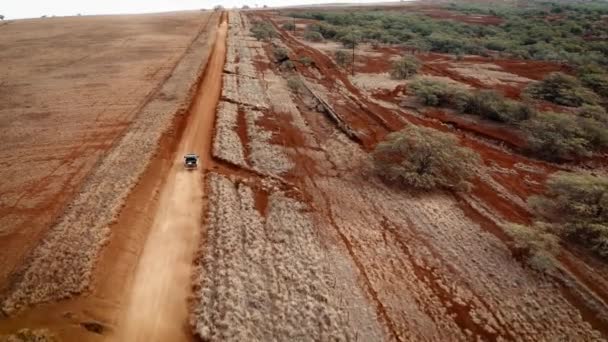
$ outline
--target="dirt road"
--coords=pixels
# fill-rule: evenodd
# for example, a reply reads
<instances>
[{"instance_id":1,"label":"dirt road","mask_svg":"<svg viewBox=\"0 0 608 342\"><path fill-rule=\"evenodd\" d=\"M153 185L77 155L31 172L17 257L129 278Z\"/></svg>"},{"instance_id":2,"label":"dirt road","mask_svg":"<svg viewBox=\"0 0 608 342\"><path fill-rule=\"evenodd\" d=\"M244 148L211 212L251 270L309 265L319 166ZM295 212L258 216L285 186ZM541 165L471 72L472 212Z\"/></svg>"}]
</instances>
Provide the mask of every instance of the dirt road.
<instances>
[{"instance_id":1,"label":"dirt road","mask_svg":"<svg viewBox=\"0 0 608 342\"><path fill-rule=\"evenodd\" d=\"M198 244L201 226L204 170L210 161L210 148L213 131L215 109L220 95L222 71L225 59L227 23L224 19L217 33L216 42L197 95L192 106L188 123L176 153L172 168L161 191L159 209L156 214L127 299L123 317L119 323L118 331L110 337L113 341L181 341L190 339L187 300L191 290L190 279L194 254ZM193 151L201 156L199 171L188 171L183 168L183 155Z\"/></svg>"}]
</instances>

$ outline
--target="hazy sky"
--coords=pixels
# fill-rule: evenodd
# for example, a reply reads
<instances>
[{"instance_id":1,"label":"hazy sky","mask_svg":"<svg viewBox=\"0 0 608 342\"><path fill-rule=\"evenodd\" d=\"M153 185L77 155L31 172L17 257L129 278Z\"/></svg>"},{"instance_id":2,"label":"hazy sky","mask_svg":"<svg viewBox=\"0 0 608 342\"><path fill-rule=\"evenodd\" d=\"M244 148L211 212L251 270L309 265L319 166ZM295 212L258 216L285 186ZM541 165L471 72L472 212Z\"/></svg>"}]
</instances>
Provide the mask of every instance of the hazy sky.
<instances>
[{"instance_id":1,"label":"hazy sky","mask_svg":"<svg viewBox=\"0 0 608 342\"><path fill-rule=\"evenodd\" d=\"M77 1L71 0L1 0L0 4L0 13L8 19L31 18L39 17L43 15L55 15L59 16L74 15L80 13L84 15L97 14L143 13L206 8L211 8L218 4L228 8L235 6L239 7L246 4L253 8L255 4L273 6L284 6L302 4L346 2L378 2L387 0L249 0L198 0L146 0L98 0L94 1L86 0Z\"/></svg>"}]
</instances>

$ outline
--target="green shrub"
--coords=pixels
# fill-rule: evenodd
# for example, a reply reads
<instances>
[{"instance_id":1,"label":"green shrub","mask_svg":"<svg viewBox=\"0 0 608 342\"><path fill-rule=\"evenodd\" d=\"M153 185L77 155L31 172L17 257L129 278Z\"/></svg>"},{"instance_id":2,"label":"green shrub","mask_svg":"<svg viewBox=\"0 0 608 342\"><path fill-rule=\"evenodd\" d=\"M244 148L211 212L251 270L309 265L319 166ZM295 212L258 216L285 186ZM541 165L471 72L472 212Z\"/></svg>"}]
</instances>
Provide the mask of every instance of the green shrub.
<instances>
[{"instance_id":1,"label":"green shrub","mask_svg":"<svg viewBox=\"0 0 608 342\"><path fill-rule=\"evenodd\" d=\"M551 176L547 182L547 193L543 196L532 197L529 201L532 206L540 217L551 225L552 230L561 236L578 242L603 257L608 257L608 177L592 175L588 173L557 172Z\"/></svg>"},{"instance_id":2,"label":"green shrub","mask_svg":"<svg viewBox=\"0 0 608 342\"><path fill-rule=\"evenodd\" d=\"M489 90L482 90L474 92L469 95L463 111L470 114L478 115L491 120L508 123L514 123L529 119L534 115L534 110L528 105L515 101L506 99L500 94L495 91Z\"/></svg>"},{"instance_id":3,"label":"green shrub","mask_svg":"<svg viewBox=\"0 0 608 342\"><path fill-rule=\"evenodd\" d=\"M251 28L251 32L256 39L259 40L263 40L267 41L276 36L276 32L271 24L267 22L255 21L257 22L254 22Z\"/></svg>"},{"instance_id":4,"label":"green shrub","mask_svg":"<svg viewBox=\"0 0 608 342\"><path fill-rule=\"evenodd\" d=\"M581 117L586 118L593 119L600 123L608 124L608 114L604 108L600 106L596 105L584 105L578 110L577 114Z\"/></svg>"},{"instance_id":5,"label":"green shrub","mask_svg":"<svg viewBox=\"0 0 608 342\"><path fill-rule=\"evenodd\" d=\"M549 75L539 82L532 84L526 88L526 94L533 98L546 100L560 105L577 107L586 104L594 104L598 102L599 98L594 92L582 86L580 82L574 77L561 73L557 72Z\"/></svg>"},{"instance_id":6,"label":"green shrub","mask_svg":"<svg viewBox=\"0 0 608 342\"><path fill-rule=\"evenodd\" d=\"M285 48L279 47L278 46L273 48L273 53L275 60L279 63L281 63L289 59L289 53Z\"/></svg>"},{"instance_id":7,"label":"green shrub","mask_svg":"<svg viewBox=\"0 0 608 342\"><path fill-rule=\"evenodd\" d=\"M526 134L529 149L540 157L549 160L560 160L569 159L576 156L589 156L591 153L591 148L583 130L574 116L569 114L545 112L528 121L522 122L522 128Z\"/></svg>"},{"instance_id":8,"label":"green shrub","mask_svg":"<svg viewBox=\"0 0 608 342\"><path fill-rule=\"evenodd\" d=\"M282 26L283 29L290 31L294 31L296 27L294 23L290 21L285 23Z\"/></svg>"},{"instance_id":9,"label":"green shrub","mask_svg":"<svg viewBox=\"0 0 608 342\"><path fill-rule=\"evenodd\" d=\"M605 121L599 121L592 117L586 117L581 115L577 116L570 114L545 112L534 117L533 119L523 122L521 126L526 134L529 147L535 154L542 158L549 160L560 160L571 159L580 156L590 156L593 152L602 150L608 148L608 127ZM583 113L593 107L588 106L581 109Z\"/></svg>"},{"instance_id":10,"label":"green shrub","mask_svg":"<svg viewBox=\"0 0 608 342\"><path fill-rule=\"evenodd\" d=\"M351 64L352 64L352 55L349 51L343 50L337 50L335 53L334 58L336 63L340 66L345 67Z\"/></svg>"},{"instance_id":11,"label":"green shrub","mask_svg":"<svg viewBox=\"0 0 608 342\"><path fill-rule=\"evenodd\" d=\"M405 79L410 77L416 74L422 65L421 61L412 55L406 55L399 60L393 63L391 71L391 77L398 79Z\"/></svg>"},{"instance_id":12,"label":"green shrub","mask_svg":"<svg viewBox=\"0 0 608 342\"><path fill-rule=\"evenodd\" d=\"M309 41L316 42L320 42L324 40L324 38L322 34L318 32L314 31L306 31L304 35L304 39Z\"/></svg>"},{"instance_id":13,"label":"green shrub","mask_svg":"<svg viewBox=\"0 0 608 342\"><path fill-rule=\"evenodd\" d=\"M298 60L299 62L305 66L309 66L313 64L313 60L310 57L306 56L301 56Z\"/></svg>"},{"instance_id":14,"label":"green shrub","mask_svg":"<svg viewBox=\"0 0 608 342\"><path fill-rule=\"evenodd\" d=\"M463 110L468 100L468 96L466 92L460 90L453 86L446 83L433 80L426 78L418 78L409 84L409 89L413 91L418 100L424 104L430 106L446 106L456 108L460 110Z\"/></svg>"},{"instance_id":15,"label":"green shrub","mask_svg":"<svg viewBox=\"0 0 608 342\"><path fill-rule=\"evenodd\" d=\"M326 24L320 24L314 23L316 24L311 24L307 26L308 31L320 33L324 39L332 39L337 35L337 31L333 26Z\"/></svg>"},{"instance_id":16,"label":"green shrub","mask_svg":"<svg viewBox=\"0 0 608 342\"><path fill-rule=\"evenodd\" d=\"M535 270L548 273L555 269L556 262L555 257L559 250L559 237L548 230L552 229L546 224L538 222L532 226L528 226L516 224L509 224L503 227L504 231L512 240L511 246L515 255L523 256L527 264Z\"/></svg>"},{"instance_id":17,"label":"green shrub","mask_svg":"<svg viewBox=\"0 0 608 342\"><path fill-rule=\"evenodd\" d=\"M587 141L587 146L593 151L597 151L602 150L608 147L608 130L605 122L601 122L596 120L592 118L588 118L582 117L577 120L580 128L582 132L583 136Z\"/></svg>"},{"instance_id":18,"label":"green shrub","mask_svg":"<svg viewBox=\"0 0 608 342\"><path fill-rule=\"evenodd\" d=\"M357 31L350 29L352 30L347 30L339 34L338 40L342 43L345 48L349 48L350 49L355 47L360 43L362 39L361 34Z\"/></svg>"},{"instance_id":19,"label":"green shrub","mask_svg":"<svg viewBox=\"0 0 608 342\"><path fill-rule=\"evenodd\" d=\"M303 82L298 76L294 75L293 76L289 76L287 79L287 84L288 86L294 93L299 94L305 89Z\"/></svg>"},{"instance_id":20,"label":"green shrub","mask_svg":"<svg viewBox=\"0 0 608 342\"><path fill-rule=\"evenodd\" d=\"M604 72L601 68L595 67L597 68L588 68L582 69L578 76L583 84L591 89L599 95L605 98L605 101L608 101L608 73ZM605 54L608 56L608 53Z\"/></svg>"},{"instance_id":21,"label":"green shrub","mask_svg":"<svg viewBox=\"0 0 608 342\"><path fill-rule=\"evenodd\" d=\"M418 126L409 126L404 130L387 135L386 139L377 145L373 153L374 166L377 173L386 180L421 189L430 189L438 187L466 190L471 187L469 180L473 177L480 164L480 157L469 148L459 146L457 137L452 134L443 132L430 128Z\"/></svg>"}]
</instances>

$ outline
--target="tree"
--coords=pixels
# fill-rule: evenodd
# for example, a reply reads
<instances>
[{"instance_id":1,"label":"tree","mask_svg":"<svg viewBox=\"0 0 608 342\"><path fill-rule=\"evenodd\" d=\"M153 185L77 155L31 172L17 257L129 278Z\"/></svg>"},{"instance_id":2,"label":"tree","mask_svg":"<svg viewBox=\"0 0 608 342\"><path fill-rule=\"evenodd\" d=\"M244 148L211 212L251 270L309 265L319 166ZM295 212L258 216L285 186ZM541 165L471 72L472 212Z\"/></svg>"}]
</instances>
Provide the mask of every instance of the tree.
<instances>
[{"instance_id":1,"label":"tree","mask_svg":"<svg viewBox=\"0 0 608 342\"><path fill-rule=\"evenodd\" d=\"M247 5L243 5L242 8L243 10L247 10L251 8Z\"/></svg>"},{"instance_id":2,"label":"tree","mask_svg":"<svg viewBox=\"0 0 608 342\"><path fill-rule=\"evenodd\" d=\"M550 160L559 160L570 159L575 156L589 156L590 152L587 139L584 138L584 133L578 124L575 117L567 114L547 112L523 123L522 128L526 134L528 143L528 148L537 155L542 158Z\"/></svg>"},{"instance_id":3,"label":"tree","mask_svg":"<svg viewBox=\"0 0 608 342\"><path fill-rule=\"evenodd\" d=\"M551 225L552 231L563 237L571 239L585 246L603 257L608 257L608 178L604 175L599 176L585 173L558 172L550 176L546 184L547 188L547 195L532 197L529 201L531 206L542 220Z\"/></svg>"},{"instance_id":4,"label":"tree","mask_svg":"<svg viewBox=\"0 0 608 342\"><path fill-rule=\"evenodd\" d=\"M507 99L501 94L493 90L482 90L473 92L466 98L466 104L461 110L466 113L478 115L491 120L507 123L515 123L529 119L534 116L534 109L528 105L515 101Z\"/></svg>"},{"instance_id":5,"label":"tree","mask_svg":"<svg viewBox=\"0 0 608 342\"><path fill-rule=\"evenodd\" d=\"M254 22L250 30L255 38L258 40L269 40L274 37L276 36L276 32L273 27L271 23L258 21Z\"/></svg>"},{"instance_id":6,"label":"tree","mask_svg":"<svg viewBox=\"0 0 608 342\"><path fill-rule=\"evenodd\" d=\"M295 30L295 24L292 22L287 22L282 25L282 28L286 30L291 31Z\"/></svg>"},{"instance_id":7,"label":"tree","mask_svg":"<svg viewBox=\"0 0 608 342\"><path fill-rule=\"evenodd\" d=\"M608 98L608 73L604 72L601 68L586 68L581 72L579 76L583 84L591 89L601 96ZM605 54L608 55L608 53Z\"/></svg>"},{"instance_id":8,"label":"tree","mask_svg":"<svg viewBox=\"0 0 608 342\"><path fill-rule=\"evenodd\" d=\"M344 67L349 66L351 62L351 58L349 52L345 50L337 50L335 53L334 58L337 65Z\"/></svg>"},{"instance_id":9,"label":"tree","mask_svg":"<svg viewBox=\"0 0 608 342\"><path fill-rule=\"evenodd\" d=\"M304 39L309 41L316 42L320 42L324 40L323 36L321 33L314 31L309 31L306 31L304 35Z\"/></svg>"},{"instance_id":10,"label":"tree","mask_svg":"<svg viewBox=\"0 0 608 342\"><path fill-rule=\"evenodd\" d=\"M504 232L513 240L510 243L514 255L518 257L523 256L529 266L538 271L548 273L555 269L556 261L555 257L559 252L559 237L552 233L550 225L540 222L535 222L532 227L518 224L508 224L503 226Z\"/></svg>"},{"instance_id":11,"label":"tree","mask_svg":"<svg viewBox=\"0 0 608 342\"><path fill-rule=\"evenodd\" d=\"M604 108L600 106L596 105L584 105L578 110L577 114L581 117L586 118L593 119L599 122L599 123L608 124L608 114Z\"/></svg>"},{"instance_id":12,"label":"tree","mask_svg":"<svg viewBox=\"0 0 608 342\"><path fill-rule=\"evenodd\" d=\"M461 110L465 107L468 100L468 94L465 92L445 82L441 82L426 78L418 78L409 84L409 89L411 89L418 99L421 102L425 105L432 106L447 106Z\"/></svg>"},{"instance_id":13,"label":"tree","mask_svg":"<svg viewBox=\"0 0 608 342\"><path fill-rule=\"evenodd\" d=\"M4 15L0 15L0 20L4 20L5 16L4 18Z\"/></svg>"},{"instance_id":14,"label":"tree","mask_svg":"<svg viewBox=\"0 0 608 342\"><path fill-rule=\"evenodd\" d=\"M398 79L405 79L410 77L416 74L420 68L422 63L421 64L420 60L412 55L406 55L399 60L393 63L391 71L391 77Z\"/></svg>"},{"instance_id":15,"label":"tree","mask_svg":"<svg viewBox=\"0 0 608 342\"><path fill-rule=\"evenodd\" d=\"M273 48L273 54L275 58L275 60L279 63L289 60L289 52L285 48L276 46L278 47Z\"/></svg>"},{"instance_id":16,"label":"tree","mask_svg":"<svg viewBox=\"0 0 608 342\"><path fill-rule=\"evenodd\" d=\"M560 105L577 107L586 104L596 104L599 100L598 96L593 91L582 86L577 78L558 72L550 74L541 81L530 85L526 89L526 94L533 98L546 100Z\"/></svg>"},{"instance_id":17,"label":"tree","mask_svg":"<svg viewBox=\"0 0 608 342\"><path fill-rule=\"evenodd\" d=\"M441 132L431 128L410 125L404 130L387 135L386 139L377 145L373 153L374 166L377 173L385 180L422 189L430 189L438 187L461 190L468 190L471 186L469 180L473 177L480 164L480 157L469 148L458 146L458 138L453 134Z\"/></svg>"},{"instance_id":18,"label":"tree","mask_svg":"<svg viewBox=\"0 0 608 342\"><path fill-rule=\"evenodd\" d=\"M361 36L359 32L354 30L349 30L348 32L339 37L339 41L342 43L345 48L354 49L359 43L361 39Z\"/></svg>"},{"instance_id":19,"label":"tree","mask_svg":"<svg viewBox=\"0 0 608 342\"><path fill-rule=\"evenodd\" d=\"M225 8L221 5L217 5L213 7L214 11L223 11L224 9Z\"/></svg>"},{"instance_id":20,"label":"tree","mask_svg":"<svg viewBox=\"0 0 608 342\"><path fill-rule=\"evenodd\" d=\"M529 149L537 155L542 158L555 161L571 159L581 156L588 156L592 155L593 151L605 149L608 145L608 128L605 124L592 118L578 117L570 114L546 112L540 114L529 120L523 122L521 126L527 137L528 145Z\"/></svg>"}]
</instances>

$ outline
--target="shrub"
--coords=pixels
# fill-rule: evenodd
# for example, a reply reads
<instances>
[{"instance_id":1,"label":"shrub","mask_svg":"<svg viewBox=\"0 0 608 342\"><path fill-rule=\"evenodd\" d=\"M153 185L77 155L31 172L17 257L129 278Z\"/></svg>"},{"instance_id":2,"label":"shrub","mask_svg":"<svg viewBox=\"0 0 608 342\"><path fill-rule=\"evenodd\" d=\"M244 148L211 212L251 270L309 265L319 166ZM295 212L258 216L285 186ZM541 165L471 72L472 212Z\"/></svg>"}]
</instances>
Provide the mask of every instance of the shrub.
<instances>
[{"instance_id":1,"label":"shrub","mask_svg":"<svg viewBox=\"0 0 608 342\"><path fill-rule=\"evenodd\" d=\"M608 98L608 73L603 72L601 69L583 69L579 76L582 83L594 91L601 96Z\"/></svg>"},{"instance_id":2,"label":"shrub","mask_svg":"<svg viewBox=\"0 0 608 342\"><path fill-rule=\"evenodd\" d=\"M330 39L334 38L337 34L337 31L333 26L325 24L318 24L314 23L316 24L311 24L307 26L308 31L320 33L324 39Z\"/></svg>"},{"instance_id":3,"label":"shrub","mask_svg":"<svg viewBox=\"0 0 608 342\"><path fill-rule=\"evenodd\" d=\"M557 72L549 75L539 82L532 84L526 88L526 92L530 97L546 100L561 105L578 107L584 104L594 104L598 102L599 98L594 92L582 86L580 82L574 77L561 73Z\"/></svg>"},{"instance_id":4,"label":"shrub","mask_svg":"<svg viewBox=\"0 0 608 342\"><path fill-rule=\"evenodd\" d=\"M316 42L320 42L324 40L324 38L322 34L318 32L314 31L306 31L304 35L304 39L309 41Z\"/></svg>"},{"instance_id":5,"label":"shrub","mask_svg":"<svg viewBox=\"0 0 608 342\"><path fill-rule=\"evenodd\" d=\"M345 67L351 64L352 62L352 54L345 50L337 50L335 53L334 58L336 63L340 66Z\"/></svg>"},{"instance_id":6,"label":"shrub","mask_svg":"<svg viewBox=\"0 0 608 342\"><path fill-rule=\"evenodd\" d=\"M601 122L596 120L592 118L588 118L582 117L577 120L579 126L582 132L583 137L587 140L587 145L592 151L605 149L608 145L608 130L605 122Z\"/></svg>"},{"instance_id":7,"label":"shrub","mask_svg":"<svg viewBox=\"0 0 608 342\"><path fill-rule=\"evenodd\" d=\"M491 90L482 90L470 94L467 99L466 104L462 110L467 113L481 116L488 119L501 122L510 123L514 123L529 119L534 115L534 110L528 105L511 100L506 99L500 94Z\"/></svg>"},{"instance_id":8,"label":"shrub","mask_svg":"<svg viewBox=\"0 0 608 342\"><path fill-rule=\"evenodd\" d=\"M412 55L406 55L399 60L393 63L391 73L391 77L398 79L405 79L410 77L416 74L420 68L421 64L420 60Z\"/></svg>"},{"instance_id":9,"label":"shrub","mask_svg":"<svg viewBox=\"0 0 608 342\"><path fill-rule=\"evenodd\" d=\"M603 257L608 257L608 176L597 176L586 173L557 172L551 176L547 182L547 195L533 197L528 201L540 217L550 224L552 230L563 237L571 239L585 246Z\"/></svg>"},{"instance_id":10,"label":"shrub","mask_svg":"<svg viewBox=\"0 0 608 342\"><path fill-rule=\"evenodd\" d=\"M593 119L599 122L599 123L608 124L608 114L604 108L600 106L596 105L583 105L578 111L577 113L580 117Z\"/></svg>"},{"instance_id":11,"label":"shrub","mask_svg":"<svg viewBox=\"0 0 608 342\"><path fill-rule=\"evenodd\" d=\"M421 189L431 189L437 187L452 188L460 190L468 190L471 185L468 180L472 178L480 162L479 156L468 148L458 146L458 140L455 135L438 131L430 128L415 126L409 126L404 130L387 135L386 139L375 147L373 154L374 165L378 174L386 180Z\"/></svg>"},{"instance_id":12,"label":"shrub","mask_svg":"<svg viewBox=\"0 0 608 342\"><path fill-rule=\"evenodd\" d=\"M295 76L289 76L287 79L287 84L288 86L294 93L299 94L305 89L303 82L299 77L294 75Z\"/></svg>"},{"instance_id":13,"label":"shrub","mask_svg":"<svg viewBox=\"0 0 608 342\"><path fill-rule=\"evenodd\" d=\"M290 60L288 59L282 62L279 67L281 71L283 71L292 72L296 70L295 64Z\"/></svg>"},{"instance_id":14,"label":"shrub","mask_svg":"<svg viewBox=\"0 0 608 342\"><path fill-rule=\"evenodd\" d=\"M251 28L251 31L254 37L258 40L265 40L267 41L276 36L276 32L273 27L271 23L258 21L254 22Z\"/></svg>"},{"instance_id":15,"label":"shrub","mask_svg":"<svg viewBox=\"0 0 608 342\"><path fill-rule=\"evenodd\" d=\"M503 227L506 234L513 240L511 244L515 255L520 255L524 257L528 265L534 269L541 272L551 272L555 267L555 256L559 250L559 237L549 231L550 227L546 223L537 222L532 226L528 226L516 224L509 224Z\"/></svg>"},{"instance_id":16,"label":"shrub","mask_svg":"<svg viewBox=\"0 0 608 342\"><path fill-rule=\"evenodd\" d=\"M282 26L283 29L290 31L294 31L296 27L294 23L290 21L285 23Z\"/></svg>"},{"instance_id":17,"label":"shrub","mask_svg":"<svg viewBox=\"0 0 608 342\"><path fill-rule=\"evenodd\" d=\"M338 38L338 40L342 43L345 48L349 48L350 49L355 47L358 45L362 38L359 32L354 30L350 30L343 32Z\"/></svg>"},{"instance_id":18,"label":"shrub","mask_svg":"<svg viewBox=\"0 0 608 342\"><path fill-rule=\"evenodd\" d=\"M409 84L409 89L411 89L420 102L426 105L433 106L447 106L456 108L460 110L464 108L468 100L468 96L466 92L460 90L444 82L435 81L427 78L418 78Z\"/></svg>"},{"instance_id":19,"label":"shrub","mask_svg":"<svg viewBox=\"0 0 608 342\"><path fill-rule=\"evenodd\" d=\"M310 57L306 56L301 56L298 60L299 62L305 66L309 66L313 64L313 60Z\"/></svg>"},{"instance_id":20,"label":"shrub","mask_svg":"<svg viewBox=\"0 0 608 342\"><path fill-rule=\"evenodd\" d=\"M285 48L276 46L278 47L276 47L273 48L273 53L275 60L279 63L281 63L289 59L289 54L287 50Z\"/></svg>"},{"instance_id":21,"label":"shrub","mask_svg":"<svg viewBox=\"0 0 608 342\"><path fill-rule=\"evenodd\" d=\"M577 156L588 156L590 152L588 141L585 137L584 131L579 127L576 117L568 114L546 112L541 114L530 120L526 121L522 124L522 128L526 134L529 149L537 155L542 158L550 160L559 160L568 159Z\"/></svg>"}]
</instances>

